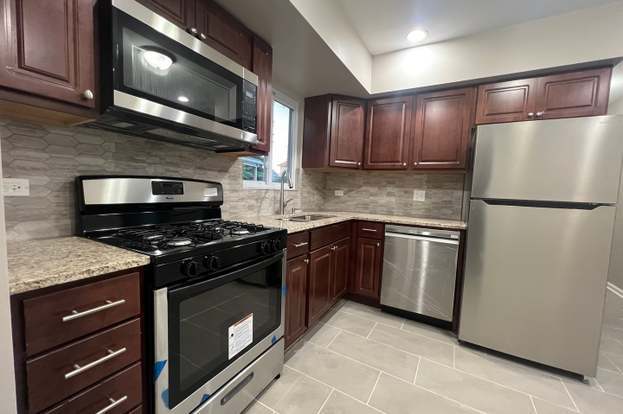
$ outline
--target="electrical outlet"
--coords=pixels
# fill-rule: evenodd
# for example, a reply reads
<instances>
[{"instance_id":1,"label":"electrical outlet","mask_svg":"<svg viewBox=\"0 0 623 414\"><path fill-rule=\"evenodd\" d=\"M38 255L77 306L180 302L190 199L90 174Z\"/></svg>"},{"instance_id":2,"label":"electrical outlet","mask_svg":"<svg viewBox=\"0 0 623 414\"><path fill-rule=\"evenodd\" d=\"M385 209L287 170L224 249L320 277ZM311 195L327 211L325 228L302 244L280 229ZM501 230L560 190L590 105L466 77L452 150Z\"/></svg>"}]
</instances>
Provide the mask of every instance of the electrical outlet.
<instances>
[{"instance_id":1,"label":"electrical outlet","mask_svg":"<svg viewBox=\"0 0 623 414\"><path fill-rule=\"evenodd\" d=\"M29 179L7 178L3 178L3 188L4 196L29 196L30 193L29 188Z\"/></svg>"},{"instance_id":2,"label":"electrical outlet","mask_svg":"<svg viewBox=\"0 0 623 414\"><path fill-rule=\"evenodd\" d=\"M335 189L334 194L336 197L340 197L344 196L344 191L342 190L336 190Z\"/></svg>"},{"instance_id":3,"label":"electrical outlet","mask_svg":"<svg viewBox=\"0 0 623 414\"><path fill-rule=\"evenodd\" d=\"M423 190L414 190L413 193L413 200L416 201L425 201L426 192Z\"/></svg>"}]
</instances>

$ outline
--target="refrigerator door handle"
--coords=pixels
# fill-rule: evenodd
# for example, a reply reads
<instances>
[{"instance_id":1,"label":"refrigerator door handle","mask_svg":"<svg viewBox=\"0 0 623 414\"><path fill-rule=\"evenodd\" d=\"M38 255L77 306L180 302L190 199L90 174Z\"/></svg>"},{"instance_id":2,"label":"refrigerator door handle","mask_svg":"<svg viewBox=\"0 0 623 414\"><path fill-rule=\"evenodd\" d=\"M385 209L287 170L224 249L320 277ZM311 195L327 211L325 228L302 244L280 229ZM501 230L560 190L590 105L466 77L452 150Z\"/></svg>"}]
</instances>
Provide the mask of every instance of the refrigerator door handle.
<instances>
[{"instance_id":1,"label":"refrigerator door handle","mask_svg":"<svg viewBox=\"0 0 623 414\"><path fill-rule=\"evenodd\" d=\"M479 200L488 205L513 206L518 207L532 207L551 208L566 209L589 210L594 210L603 206L612 206L612 204L602 203L579 203L559 201L545 201L523 200L492 199L487 198L472 198L472 200Z\"/></svg>"}]
</instances>

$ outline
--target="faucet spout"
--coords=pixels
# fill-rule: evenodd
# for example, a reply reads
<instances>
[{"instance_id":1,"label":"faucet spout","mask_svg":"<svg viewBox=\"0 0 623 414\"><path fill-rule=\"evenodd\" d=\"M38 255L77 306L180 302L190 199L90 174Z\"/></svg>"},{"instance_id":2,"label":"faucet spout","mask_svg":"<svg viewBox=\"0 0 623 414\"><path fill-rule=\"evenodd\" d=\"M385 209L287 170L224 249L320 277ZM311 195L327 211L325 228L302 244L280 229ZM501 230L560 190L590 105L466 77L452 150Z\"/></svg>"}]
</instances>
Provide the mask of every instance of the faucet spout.
<instances>
[{"instance_id":1,"label":"faucet spout","mask_svg":"<svg viewBox=\"0 0 623 414\"><path fill-rule=\"evenodd\" d=\"M286 205L292 200L285 200L285 183L287 182L289 188L292 189L293 187L291 178L286 168L281 175L280 195L279 210L279 214L283 216L285 215Z\"/></svg>"}]
</instances>

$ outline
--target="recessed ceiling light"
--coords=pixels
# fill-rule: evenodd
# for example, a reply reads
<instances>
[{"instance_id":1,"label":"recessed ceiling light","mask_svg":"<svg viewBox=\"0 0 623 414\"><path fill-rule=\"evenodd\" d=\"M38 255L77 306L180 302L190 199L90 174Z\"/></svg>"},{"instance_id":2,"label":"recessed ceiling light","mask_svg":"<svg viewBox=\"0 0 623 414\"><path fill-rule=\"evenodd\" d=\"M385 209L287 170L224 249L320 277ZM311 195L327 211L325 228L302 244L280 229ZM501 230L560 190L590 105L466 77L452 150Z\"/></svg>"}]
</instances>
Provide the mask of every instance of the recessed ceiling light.
<instances>
[{"instance_id":1,"label":"recessed ceiling light","mask_svg":"<svg viewBox=\"0 0 623 414\"><path fill-rule=\"evenodd\" d=\"M423 41L428 35L427 31L423 29L415 29L408 33L407 38L409 41L415 43Z\"/></svg>"},{"instance_id":2,"label":"recessed ceiling light","mask_svg":"<svg viewBox=\"0 0 623 414\"><path fill-rule=\"evenodd\" d=\"M189 98L185 96L178 96L177 99L178 101L183 103L187 103L189 102Z\"/></svg>"}]
</instances>

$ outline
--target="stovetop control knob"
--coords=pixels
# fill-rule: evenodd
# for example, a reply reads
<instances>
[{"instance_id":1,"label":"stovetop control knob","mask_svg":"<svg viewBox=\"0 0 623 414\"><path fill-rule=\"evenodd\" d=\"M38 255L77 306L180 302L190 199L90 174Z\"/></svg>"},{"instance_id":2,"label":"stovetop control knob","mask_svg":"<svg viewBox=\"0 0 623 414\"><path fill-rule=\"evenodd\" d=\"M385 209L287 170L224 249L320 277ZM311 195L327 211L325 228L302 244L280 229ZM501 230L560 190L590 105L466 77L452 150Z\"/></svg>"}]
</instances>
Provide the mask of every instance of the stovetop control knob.
<instances>
[{"instance_id":1,"label":"stovetop control knob","mask_svg":"<svg viewBox=\"0 0 623 414\"><path fill-rule=\"evenodd\" d=\"M220 261L218 257L214 256L205 256L204 259L204 265L209 271L213 271L218 269L220 266Z\"/></svg>"},{"instance_id":2,"label":"stovetop control knob","mask_svg":"<svg viewBox=\"0 0 623 414\"><path fill-rule=\"evenodd\" d=\"M273 251L275 252L280 250L281 248L281 244L280 240L276 239L277 240L273 240L272 243Z\"/></svg>"},{"instance_id":3,"label":"stovetop control knob","mask_svg":"<svg viewBox=\"0 0 623 414\"><path fill-rule=\"evenodd\" d=\"M182 264L182 273L187 276L192 277L197 275L198 271L198 266L197 262L191 259L187 259L189 260L185 260Z\"/></svg>"},{"instance_id":4,"label":"stovetop control knob","mask_svg":"<svg viewBox=\"0 0 623 414\"><path fill-rule=\"evenodd\" d=\"M264 241L260 243L259 247L260 253L265 254L270 253L270 244L268 241Z\"/></svg>"}]
</instances>

